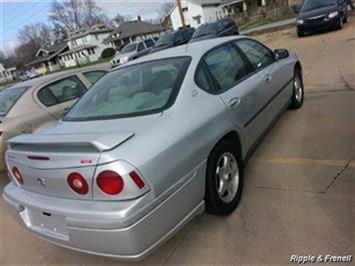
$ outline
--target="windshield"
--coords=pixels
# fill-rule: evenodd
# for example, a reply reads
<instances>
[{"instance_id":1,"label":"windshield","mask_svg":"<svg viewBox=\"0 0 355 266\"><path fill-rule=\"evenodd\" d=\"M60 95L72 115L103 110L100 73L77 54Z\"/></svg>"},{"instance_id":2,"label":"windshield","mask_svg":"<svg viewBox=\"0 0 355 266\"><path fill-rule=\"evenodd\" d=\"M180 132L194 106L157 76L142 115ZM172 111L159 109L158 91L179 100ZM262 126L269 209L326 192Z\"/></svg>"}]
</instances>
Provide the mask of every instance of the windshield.
<instances>
[{"instance_id":1,"label":"windshield","mask_svg":"<svg viewBox=\"0 0 355 266\"><path fill-rule=\"evenodd\" d=\"M125 46L121 51L122 55L124 53L127 53L132 52L136 50L137 45L136 43L134 44L130 44Z\"/></svg>"},{"instance_id":2,"label":"windshield","mask_svg":"<svg viewBox=\"0 0 355 266\"><path fill-rule=\"evenodd\" d=\"M160 112L171 106L174 101L186 71L190 58L188 57L175 58L156 60L125 67L119 69L113 72L107 74L95 83L87 93L79 100L65 117L64 121L79 121L109 119L143 115Z\"/></svg>"},{"instance_id":3,"label":"windshield","mask_svg":"<svg viewBox=\"0 0 355 266\"><path fill-rule=\"evenodd\" d=\"M196 29L196 31L194 33L193 38L201 37L207 35L214 34L216 33L219 26L219 22L214 22L216 23L211 23L203 25L202 25Z\"/></svg>"},{"instance_id":4,"label":"windshield","mask_svg":"<svg viewBox=\"0 0 355 266\"><path fill-rule=\"evenodd\" d=\"M10 110L28 87L14 87L6 89L0 93L0 116L5 116Z\"/></svg>"},{"instance_id":5,"label":"windshield","mask_svg":"<svg viewBox=\"0 0 355 266\"><path fill-rule=\"evenodd\" d=\"M168 45L172 45L174 42L174 33L172 32L173 33L169 33L160 38L159 39L156 43L154 47L158 47Z\"/></svg>"},{"instance_id":6,"label":"windshield","mask_svg":"<svg viewBox=\"0 0 355 266\"><path fill-rule=\"evenodd\" d=\"M302 6L301 12L309 11L312 10L323 7L327 6L336 5L338 0L306 0Z\"/></svg>"}]
</instances>

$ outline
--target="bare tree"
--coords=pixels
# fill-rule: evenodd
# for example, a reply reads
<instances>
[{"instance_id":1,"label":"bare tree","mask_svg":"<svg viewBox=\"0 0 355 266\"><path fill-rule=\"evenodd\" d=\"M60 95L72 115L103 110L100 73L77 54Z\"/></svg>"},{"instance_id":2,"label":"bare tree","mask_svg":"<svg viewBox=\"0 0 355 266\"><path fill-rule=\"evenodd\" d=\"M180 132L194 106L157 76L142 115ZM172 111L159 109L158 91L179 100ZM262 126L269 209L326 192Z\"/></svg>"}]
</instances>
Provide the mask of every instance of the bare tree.
<instances>
[{"instance_id":1,"label":"bare tree","mask_svg":"<svg viewBox=\"0 0 355 266\"><path fill-rule=\"evenodd\" d=\"M118 13L117 13L112 20L116 25L118 25L123 22L125 21L125 17L122 15Z\"/></svg>"},{"instance_id":2,"label":"bare tree","mask_svg":"<svg viewBox=\"0 0 355 266\"><path fill-rule=\"evenodd\" d=\"M83 5L82 3L83 9L82 11L83 15L83 24L89 27L90 27L97 24L102 24L106 22L106 20L108 20L107 16L103 14L102 9L98 6L97 5L94 0L83 0Z\"/></svg>"},{"instance_id":3,"label":"bare tree","mask_svg":"<svg viewBox=\"0 0 355 266\"><path fill-rule=\"evenodd\" d=\"M101 24L105 23L109 19L103 13L101 8L98 6L94 0L71 0L60 2L55 0L52 2L51 13L49 16L50 20L54 23L60 24L62 26L66 29L68 33L73 32L78 29L82 27L90 27L96 24Z\"/></svg>"},{"instance_id":4,"label":"bare tree","mask_svg":"<svg viewBox=\"0 0 355 266\"><path fill-rule=\"evenodd\" d=\"M53 44L55 39L51 27L43 23L35 23L37 24L32 24L24 26L23 28L19 30L17 35L18 39L21 43L30 43L35 47L39 48L43 46L49 46Z\"/></svg>"},{"instance_id":5,"label":"bare tree","mask_svg":"<svg viewBox=\"0 0 355 266\"><path fill-rule=\"evenodd\" d=\"M174 7L175 3L174 1L164 1L159 11L159 14L160 18L164 18L167 14L169 14L172 8Z\"/></svg>"}]
</instances>

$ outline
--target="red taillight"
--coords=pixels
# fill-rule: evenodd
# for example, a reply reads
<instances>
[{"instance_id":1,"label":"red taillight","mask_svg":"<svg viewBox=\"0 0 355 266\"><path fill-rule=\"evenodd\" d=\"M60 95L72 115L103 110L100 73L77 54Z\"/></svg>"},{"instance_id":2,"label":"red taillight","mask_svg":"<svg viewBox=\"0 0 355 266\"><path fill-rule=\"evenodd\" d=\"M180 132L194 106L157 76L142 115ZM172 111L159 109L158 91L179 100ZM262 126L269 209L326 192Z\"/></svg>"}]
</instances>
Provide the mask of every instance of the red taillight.
<instances>
[{"instance_id":1,"label":"red taillight","mask_svg":"<svg viewBox=\"0 0 355 266\"><path fill-rule=\"evenodd\" d=\"M23 184L24 180L23 182L23 178L18 168L17 167L13 167L12 170L12 171L14 178L19 182L17 183Z\"/></svg>"},{"instance_id":2,"label":"red taillight","mask_svg":"<svg viewBox=\"0 0 355 266\"><path fill-rule=\"evenodd\" d=\"M71 189L75 192L81 195L84 195L88 193L89 189L88 184L83 176L78 173L72 173L68 176L67 181L67 182Z\"/></svg>"},{"instance_id":3,"label":"red taillight","mask_svg":"<svg viewBox=\"0 0 355 266\"><path fill-rule=\"evenodd\" d=\"M109 195L116 195L120 193L123 190L124 184L122 177L120 175L113 171L102 171L98 176L96 180L97 185L102 192Z\"/></svg>"},{"instance_id":4,"label":"red taillight","mask_svg":"<svg viewBox=\"0 0 355 266\"><path fill-rule=\"evenodd\" d=\"M141 189L145 186L145 184L138 174L134 171L133 171L129 174L132 179L140 190Z\"/></svg>"}]
</instances>

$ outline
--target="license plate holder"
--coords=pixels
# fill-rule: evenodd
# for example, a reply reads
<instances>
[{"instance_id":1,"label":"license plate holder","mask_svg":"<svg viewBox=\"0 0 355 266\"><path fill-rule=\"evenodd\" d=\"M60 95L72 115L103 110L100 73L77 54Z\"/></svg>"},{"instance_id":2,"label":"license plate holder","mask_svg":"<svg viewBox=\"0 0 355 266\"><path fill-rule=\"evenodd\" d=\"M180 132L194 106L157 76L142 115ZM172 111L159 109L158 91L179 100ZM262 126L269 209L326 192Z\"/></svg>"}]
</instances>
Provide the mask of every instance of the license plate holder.
<instances>
[{"instance_id":1,"label":"license plate holder","mask_svg":"<svg viewBox=\"0 0 355 266\"><path fill-rule=\"evenodd\" d=\"M34 209L25 208L25 210L20 213L22 219L27 226L34 231L38 232L39 234L43 234L53 238L64 240L69 240L69 237L66 225L66 221L65 216L55 214L40 210Z\"/></svg>"}]
</instances>

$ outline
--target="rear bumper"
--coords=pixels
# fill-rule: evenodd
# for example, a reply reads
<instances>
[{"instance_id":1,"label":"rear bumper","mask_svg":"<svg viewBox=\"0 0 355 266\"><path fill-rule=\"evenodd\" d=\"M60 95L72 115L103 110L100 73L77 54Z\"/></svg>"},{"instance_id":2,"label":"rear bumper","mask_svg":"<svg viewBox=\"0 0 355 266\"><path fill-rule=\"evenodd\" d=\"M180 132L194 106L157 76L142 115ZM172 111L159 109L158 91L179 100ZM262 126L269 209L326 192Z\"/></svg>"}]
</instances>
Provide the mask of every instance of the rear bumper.
<instances>
[{"instance_id":1,"label":"rear bumper","mask_svg":"<svg viewBox=\"0 0 355 266\"><path fill-rule=\"evenodd\" d=\"M152 200L150 192L138 199L130 201L114 202L98 202L73 200L53 198L22 190L13 184L9 184L4 191L3 197L13 216L19 224L35 233L39 236L55 244L79 251L103 256L112 257L124 260L140 260L172 235L197 214L203 212L204 208L203 196L204 192L204 182L205 162L189 174L182 184L178 184L178 188L163 199Z\"/></svg>"}]
</instances>

